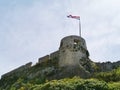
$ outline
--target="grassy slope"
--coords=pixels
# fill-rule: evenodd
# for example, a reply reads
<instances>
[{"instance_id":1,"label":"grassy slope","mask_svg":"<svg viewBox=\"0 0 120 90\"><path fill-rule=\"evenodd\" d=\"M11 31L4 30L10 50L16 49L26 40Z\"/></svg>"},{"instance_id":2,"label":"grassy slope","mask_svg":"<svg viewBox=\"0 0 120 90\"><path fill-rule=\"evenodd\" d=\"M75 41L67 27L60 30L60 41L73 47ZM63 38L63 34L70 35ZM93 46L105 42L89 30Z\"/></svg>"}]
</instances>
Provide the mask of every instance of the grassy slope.
<instances>
[{"instance_id":1,"label":"grassy slope","mask_svg":"<svg viewBox=\"0 0 120 90\"><path fill-rule=\"evenodd\" d=\"M68 78L66 78L58 80L54 80L50 81L46 80L45 83L41 84L39 84L39 80L34 81L34 84L32 81L32 83L30 82L24 83L24 80L20 79L12 85L11 90L27 90L25 89L32 90L94 90L92 89L97 90L120 90L120 67L116 69L114 69L114 70L110 72L106 72L96 73L95 75L96 79L82 79L78 77Z\"/></svg>"},{"instance_id":2,"label":"grassy slope","mask_svg":"<svg viewBox=\"0 0 120 90\"><path fill-rule=\"evenodd\" d=\"M18 83L16 83L12 86L10 90L120 90L120 82L116 82L106 83L105 81L101 81L97 79L82 79L78 77L74 77L72 78L67 78L59 80L46 81L46 83L42 84L35 84L35 85L28 83L27 84L21 83L20 87L18 88L16 87Z\"/></svg>"}]
</instances>

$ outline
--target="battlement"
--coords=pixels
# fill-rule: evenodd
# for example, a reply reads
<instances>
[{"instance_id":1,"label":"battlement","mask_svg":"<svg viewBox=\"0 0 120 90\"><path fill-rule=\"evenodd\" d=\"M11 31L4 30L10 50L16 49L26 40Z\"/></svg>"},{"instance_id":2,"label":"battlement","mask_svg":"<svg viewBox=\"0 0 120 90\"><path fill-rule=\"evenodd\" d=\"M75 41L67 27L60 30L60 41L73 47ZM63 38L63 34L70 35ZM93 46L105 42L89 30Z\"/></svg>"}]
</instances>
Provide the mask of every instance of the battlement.
<instances>
[{"instance_id":1,"label":"battlement","mask_svg":"<svg viewBox=\"0 0 120 90\"><path fill-rule=\"evenodd\" d=\"M51 59L58 58L59 56L59 51L56 51L54 52L49 55L47 55L38 59L38 63L41 63L46 62Z\"/></svg>"},{"instance_id":2,"label":"battlement","mask_svg":"<svg viewBox=\"0 0 120 90\"><path fill-rule=\"evenodd\" d=\"M71 49L75 49L75 46L82 47L87 50L86 43L85 41L82 37L78 36L73 35L65 37L61 40L60 47L59 49L65 49L63 48Z\"/></svg>"}]
</instances>

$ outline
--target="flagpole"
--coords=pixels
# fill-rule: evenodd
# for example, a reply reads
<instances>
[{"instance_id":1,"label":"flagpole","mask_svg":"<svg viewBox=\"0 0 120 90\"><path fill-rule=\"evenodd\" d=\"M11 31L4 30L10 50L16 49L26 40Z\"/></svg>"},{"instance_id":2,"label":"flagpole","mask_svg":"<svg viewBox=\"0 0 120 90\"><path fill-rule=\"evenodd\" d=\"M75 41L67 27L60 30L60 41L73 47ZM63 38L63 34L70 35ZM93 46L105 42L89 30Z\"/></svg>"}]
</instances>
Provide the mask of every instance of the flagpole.
<instances>
[{"instance_id":1,"label":"flagpole","mask_svg":"<svg viewBox=\"0 0 120 90\"><path fill-rule=\"evenodd\" d=\"M81 38L81 27L80 18L79 20L79 34Z\"/></svg>"},{"instance_id":2,"label":"flagpole","mask_svg":"<svg viewBox=\"0 0 120 90\"><path fill-rule=\"evenodd\" d=\"M79 26L78 24L79 28L78 26L79 30L79 35L81 38L81 25L80 20L80 16L75 16L69 15L66 17L75 19L79 20Z\"/></svg>"}]
</instances>

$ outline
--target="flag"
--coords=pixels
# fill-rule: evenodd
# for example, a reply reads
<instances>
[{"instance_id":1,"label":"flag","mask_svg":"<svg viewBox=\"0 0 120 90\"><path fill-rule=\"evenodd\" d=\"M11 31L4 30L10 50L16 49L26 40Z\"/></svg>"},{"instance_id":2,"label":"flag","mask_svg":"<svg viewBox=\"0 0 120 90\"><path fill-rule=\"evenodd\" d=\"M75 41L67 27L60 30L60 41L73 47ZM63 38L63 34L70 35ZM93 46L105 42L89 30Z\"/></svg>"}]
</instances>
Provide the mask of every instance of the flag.
<instances>
[{"instance_id":1,"label":"flag","mask_svg":"<svg viewBox=\"0 0 120 90\"><path fill-rule=\"evenodd\" d=\"M69 15L66 17L75 19L80 20L80 16L75 16Z\"/></svg>"}]
</instances>

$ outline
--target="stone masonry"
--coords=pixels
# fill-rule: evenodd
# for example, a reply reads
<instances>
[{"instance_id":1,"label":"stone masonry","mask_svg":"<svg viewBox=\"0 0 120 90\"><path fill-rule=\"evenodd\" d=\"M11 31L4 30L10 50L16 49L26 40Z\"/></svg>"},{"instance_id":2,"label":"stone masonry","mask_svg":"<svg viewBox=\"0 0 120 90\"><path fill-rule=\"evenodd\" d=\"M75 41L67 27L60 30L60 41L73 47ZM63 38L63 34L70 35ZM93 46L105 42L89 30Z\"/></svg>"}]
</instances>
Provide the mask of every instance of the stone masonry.
<instances>
[{"instance_id":1,"label":"stone masonry","mask_svg":"<svg viewBox=\"0 0 120 90\"><path fill-rule=\"evenodd\" d=\"M84 58L88 58L89 54L87 49L85 40L81 37L79 36L68 36L64 38L61 40L61 42L59 50L59 66L68 66L72 65L72 66L76 65L80 65L79 64L80 59Z\"/></svg>"}]
</instances>

